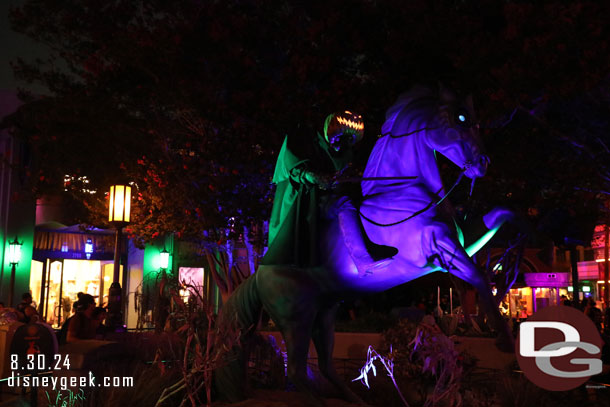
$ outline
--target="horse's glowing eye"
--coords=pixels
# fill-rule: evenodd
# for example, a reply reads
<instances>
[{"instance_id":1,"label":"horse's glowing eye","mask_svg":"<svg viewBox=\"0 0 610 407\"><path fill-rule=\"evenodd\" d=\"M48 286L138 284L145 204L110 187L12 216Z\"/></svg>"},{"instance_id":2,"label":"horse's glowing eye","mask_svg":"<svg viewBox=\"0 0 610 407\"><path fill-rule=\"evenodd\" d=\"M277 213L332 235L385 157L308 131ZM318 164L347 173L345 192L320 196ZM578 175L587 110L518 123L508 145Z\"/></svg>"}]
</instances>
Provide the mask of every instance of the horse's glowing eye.
<instances>
[{"instance_id":1,"label":"horse's glowing eye","mask_svg":"<svg viewBox=\"0 0 610 407\"><path fill-rule=\"evenodd\" d=\"M469 128L471 125L470 118L468 112L464 109L458 109L458 110L455 114L455 121L454 123L464 128Z\"/></svg>"}]
</instances>

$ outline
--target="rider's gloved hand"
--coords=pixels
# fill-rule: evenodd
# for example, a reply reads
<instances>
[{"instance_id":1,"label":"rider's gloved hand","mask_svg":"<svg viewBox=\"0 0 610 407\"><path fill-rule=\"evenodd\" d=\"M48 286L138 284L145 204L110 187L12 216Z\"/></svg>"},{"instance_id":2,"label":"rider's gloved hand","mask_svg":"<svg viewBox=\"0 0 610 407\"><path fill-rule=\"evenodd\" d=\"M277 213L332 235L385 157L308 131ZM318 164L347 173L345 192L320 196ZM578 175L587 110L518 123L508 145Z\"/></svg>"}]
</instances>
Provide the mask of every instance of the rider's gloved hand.
<instances>
[{"instance_id":1,"label":"rider's gloved hand","mask_svg":"<svg viewBox=\"0 0 610 407\"><path fill-rule=\"evenodd\" d=\"M291 170L291 175L292 179L299 183L304 184L308 186L314 186L324 190L328 190L332 187L333 179L327 176L309 171L302 168L295 168Z\"/></svg>"},{"instance_id":2,"label":"rider's gloved hand","mask_svg":"<svg viewBox=\"0 0 610 407\"><path fill-rule=\"evenodd\" d=\"M319 188L324 190L328 190L332 189L334 184L334 180L331 176L319 174L313 174L313 177L315 181L315 183Z\"/></svg>"},{"instance_id":3,"label":"rider's gloved hand","mask_svg":"<svg viewBox=\"0 0 610 407\"><path fill-rule=\"evenodd\" d=\"M309 171L305 171L302 176L303 183L307 184L311 186L315 186L323 190L328 190L332 188L333 182L332 177L320 174L317 174Z\"/></svg>"}]
</instances>

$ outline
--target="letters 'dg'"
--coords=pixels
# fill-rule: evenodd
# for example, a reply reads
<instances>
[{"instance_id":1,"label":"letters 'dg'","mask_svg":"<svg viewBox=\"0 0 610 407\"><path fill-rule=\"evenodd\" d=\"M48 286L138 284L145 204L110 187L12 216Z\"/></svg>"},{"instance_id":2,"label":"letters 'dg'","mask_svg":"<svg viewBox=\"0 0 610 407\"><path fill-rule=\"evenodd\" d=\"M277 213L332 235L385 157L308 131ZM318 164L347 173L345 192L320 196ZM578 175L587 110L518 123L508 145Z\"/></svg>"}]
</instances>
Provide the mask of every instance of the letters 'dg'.
<instances>
[{"instance_id":1,"label":"letters 'dg'","mask_svg":"<svg viewBox=\"0 0 610 407\"><path fill-rule=\"evenodd\" d=\"M600 348L593 344L579 341L581 338L578 330L573 326L564 322L552 321L527 321L520 324L519 343L519 352L522 357L531 357L535 358L536 366L543 372L551 376L562 378L580 378L589 377L601 373L603 368L602 361L598 358L574 358L569 361L573 365L580 365L587 366L587 369L576 371L566 371L560 370L554 367L551 362L552 358L567 356L573 352L578 348L583 350L592 355L600 353ZM535 350L535 340L537 331L541 329L554 329L562 332L565 341L547 344L538 350Z\"/></svg>"}]
</instances>

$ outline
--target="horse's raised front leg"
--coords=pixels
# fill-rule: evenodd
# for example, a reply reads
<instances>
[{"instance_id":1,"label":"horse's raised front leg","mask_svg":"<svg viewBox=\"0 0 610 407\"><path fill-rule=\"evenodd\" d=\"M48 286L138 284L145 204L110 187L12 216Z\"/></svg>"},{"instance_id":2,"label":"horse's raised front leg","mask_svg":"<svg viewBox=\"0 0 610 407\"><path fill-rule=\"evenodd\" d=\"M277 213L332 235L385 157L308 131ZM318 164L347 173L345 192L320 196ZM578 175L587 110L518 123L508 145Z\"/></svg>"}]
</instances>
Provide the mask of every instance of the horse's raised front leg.
<instances>
[{"instance_id":1,"label":"horse's raised front leg","mask_svg":"<svg viewBox=\"0 0 610 407\"><path fill-rule=\"evenodd\" d=\"M326 379L340 390L346 400L355 403L366 405L346 384L338 375L334 366L332 355L334 346L334 334L336 312L340 304L336 303L328 307L321 309L315 319L312 337L318 356L318 365L321 373Z\"/></svg>"},{"instance_id":2,"label":"horse's raised front leg","mask_svg":"<svg viewBox=\"0 0 610 407\"><path fill-rule=\"evenodd\" d=\"M474 263L460 244L454 234L446 224L437 222L425 228L422 242L424 254L429 261L474 286L478 291L489 320L499 335L497 345L503 351L514 351L514 341L511 331L501 315L492 293L489 279L485 273Z\"/></svg>"},{"instance_id":3,"label":"horse's raised front leg","mask_svg":"<svg viewBox=\"0 0 610 407\"><path fill-rule=\"evenodd\" d=\"M503 207L495 207L483 216L483 221L485 225L488 229L497 229L501 227L503 223L516 219L515 213L511 210L507 208Z\"/></svg>"},{"instance_id":4,"label":"horse's raised front leg","mask_svg":"<svg viewBox=\"0 0 610 407\"><path fill-rule=\"evenodd\" d=\"M532 227L529 222L508 208L502 207L495 207L486 214L473 222L466 224L461 228L465 242L464 246L467 254L471 257L479 251L496 233L505 223L511 223L522 234L527 236L532 234Z\"/></svg>"},{"instance_id":5,"label":"horse's raised front leg","mask_svg":"<svg viewBox=\"0 0 610 407\"><path fill-rule=\"evenodd\" d=\"M510 209L502 207L496 207L477 220L462 227L462 231L464 235L466 253L471 257L479 251L483 246L489 242L503 224L507 222L513 221L517 218Z\"/></svg>"}]
</instances>

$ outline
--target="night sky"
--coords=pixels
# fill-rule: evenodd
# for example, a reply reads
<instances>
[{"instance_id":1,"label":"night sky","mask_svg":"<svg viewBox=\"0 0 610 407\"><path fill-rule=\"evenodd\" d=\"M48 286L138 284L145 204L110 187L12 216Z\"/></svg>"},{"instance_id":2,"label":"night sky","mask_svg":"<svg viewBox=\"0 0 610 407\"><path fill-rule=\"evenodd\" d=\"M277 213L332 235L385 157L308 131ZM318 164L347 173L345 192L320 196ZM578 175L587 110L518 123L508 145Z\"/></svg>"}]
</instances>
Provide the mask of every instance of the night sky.
<instances>
[{"instance_id":1,"label":"night sky","mask_svg":"<svg viewBox=\"0 0 610 407\"><path fill-rule=\"evenodd\" d=\"M13 72L9 63L17 58L32 59L46 56L45 47L35 42L24 35L14 32L10 27L8 16L8 11L11 6L19 6L24 0L8 0L0 2L0 48L2 51L2 56L0 66L0 90L16 90L17 86L25 85L15 80Z\"/></svg>"}]
</instances>

